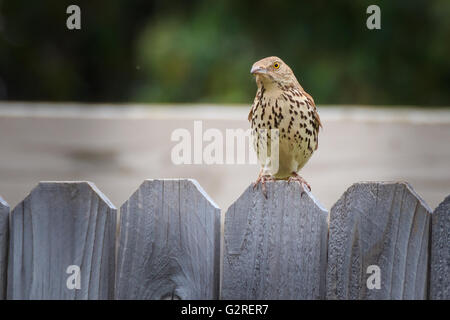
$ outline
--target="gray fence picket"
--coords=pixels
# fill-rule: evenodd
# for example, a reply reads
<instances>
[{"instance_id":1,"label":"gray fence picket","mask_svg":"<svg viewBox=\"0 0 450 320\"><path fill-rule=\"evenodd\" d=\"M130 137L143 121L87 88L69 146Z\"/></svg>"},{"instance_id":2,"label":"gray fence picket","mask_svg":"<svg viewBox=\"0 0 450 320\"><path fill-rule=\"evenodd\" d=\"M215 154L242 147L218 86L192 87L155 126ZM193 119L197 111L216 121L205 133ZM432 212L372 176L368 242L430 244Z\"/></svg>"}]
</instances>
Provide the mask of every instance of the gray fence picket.
<instances>
[{"instance_id":1,"label":"gray fence picket","mask_svg":"<svg viewBox=\"0 0 450 320\"><path fill-rule=\"evenodd\" d=\"M10 239L8 265L7 299L111 299L114 294L114 276L116 209L104 195L90 182L41 182L22 202L13 209L10 218ZM77 275L76 267L80 267ZM79 279L79 288L76 279ZM69 266L75 268L68 270Z\"/></svg>"},{"instance_id":2,"label":"gray fence picket","mask_svg":"<svg viewBox=\"0 0 450 320\"><path fill-rule=\"evenodd\" d=\"M427 292L431 211L427 205L413 190L407 183L384 183L369 182L354 184L348 189L332 208L330 213L327 279L327 299L427 299ZM379 267L380 288L378 289L376 281L378 277L376 267Z\"/></svg>"},{"instance_id":3,"label":"gray fence picket","mask_svg":"<svg viewBox=\"0 0 450 320\"><path fill-rule=\"evenodd\" d=\"M10 209L8 204L0 196L0 300L4 300L6 297L6 283L7 261L8 242L9 224L9 215Z\"/></svg>"},{"instance_id":4,"label":"gray fence picket","mask_svg":"<svg viewBox=\"0 0 450 320\"><path fill-rule=\"evenodd\" d=\"M450 194L435 210L432 216L431 259L431 269L430 292L430 299L443 300L450 300Z\"/></svg>"},{"instance_id":5,"label":"gray fence picket","mask_svg":"<svg viewBox=\"0 0 450 320\"><path fill-rule=\"evenodd\" d=\"M227 299L450 299L450 195L432 213L428 206L406 182L366 182L353 184L333 206L329 215L308 191L302 195L298 184L284 181L267 182L267 200L259 188L249 187L230 207L225 215L222 261L220 266L220 210L196 182L188 179L146 180L121 208L120 234L116 241L116 210L109 200L90 182L42 182L10 212L8 204L0 197L0 299L219 299L219 277L222 283L220 298ZM68 271L68 266L79 266L80 289L70 287L76 284L73 269ZM380 272L380 288L376 288L377 266Z\"/></svg>"},{"instance_id":6,"label":"gray fence picket","mask_svg":"<svg viewBox=\"0 0 450 320\"><path fill-rule=\"evenodd\" d=\"M121 208L120 235L116 280L116 299L218 299L220 244L220 210L194 180L182 179L180 180L146 180Z\"/></svg>"},{"instance_id":7,"label":"gray fence picket","mask_svg":"<svg viewBox=\"0 0 450 320\"><path fill-rule=\"evenodd\" d=\"M324 299L325 293L326 260L327 240L327 213L308 191L301 196L301 189L297 183L288 183L284 181L266 182L268 199L264 197L259 187L255 189L251 185L242 195L228 210L225 217L223 270L221 299Z\"/></svg>"}]
</instances>

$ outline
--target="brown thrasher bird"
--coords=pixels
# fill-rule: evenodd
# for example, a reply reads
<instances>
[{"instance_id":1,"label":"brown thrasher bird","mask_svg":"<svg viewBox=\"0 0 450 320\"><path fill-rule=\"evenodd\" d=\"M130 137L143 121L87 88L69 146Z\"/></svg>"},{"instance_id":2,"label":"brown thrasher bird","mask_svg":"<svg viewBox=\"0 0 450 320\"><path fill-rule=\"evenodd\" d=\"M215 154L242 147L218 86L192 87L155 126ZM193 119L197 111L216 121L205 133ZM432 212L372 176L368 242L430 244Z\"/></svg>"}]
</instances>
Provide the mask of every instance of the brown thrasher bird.
<instances>
[{"instance_id":1,"label":"brown thrasher bird","mask_svg":"<svg viewBox=\"0 0 450 320\"><path fill-rule=\"evenodd\" d=\"M265 186L265 182L271 180L279 180L298 181L304 193L304 184L311 190L309 183L296 173L304 166L318 146L318 137L319 129L322 125L313 99L301 86L289 66L277 57L268 57L254 63L250 72L256 77L257 91L248 119L251 123L253 143L261 168L255 187L261 182L263 194L267 197Z\"/></svg>"}]
</instances>

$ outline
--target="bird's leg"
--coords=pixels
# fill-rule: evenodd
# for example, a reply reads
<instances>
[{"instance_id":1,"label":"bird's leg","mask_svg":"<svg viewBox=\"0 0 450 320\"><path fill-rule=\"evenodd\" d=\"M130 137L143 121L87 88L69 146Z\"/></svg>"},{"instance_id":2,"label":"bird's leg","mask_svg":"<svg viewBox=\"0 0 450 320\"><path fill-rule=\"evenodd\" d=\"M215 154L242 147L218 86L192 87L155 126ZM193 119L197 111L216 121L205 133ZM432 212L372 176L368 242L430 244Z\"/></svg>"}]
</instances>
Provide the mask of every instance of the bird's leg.
<instances>
[{"instance_id":1,"label":"bird's leg","mask_svg":"<svg viewBox=\"0 0 450 320\"><path fill-rule=\"evenodd\" d=\"M307 181L295 172L292 172L292 175L289 177L288 182L289 183L292 181L297 181L300 185L302 189L301 195L302 197L305 192L305 187L304 189L305 184L306 186L311 192L311 188Z\"/></svg>"},{"instance_id":2,"label":"bird's leg","mask_svg":"<svg viewBox=\"0 0 450 320\"><path fill-rule=\"evenodd\" d=\"M262 192L263 194L266 199L268 198L267 196L266 187L265 185L266 181L275 181L275 180L271 175L267 175L263 174L263 170L261 170L256 181L253 186L253 190L254 189L261 183L262 188Z\"/></svg>"}]
</instances>

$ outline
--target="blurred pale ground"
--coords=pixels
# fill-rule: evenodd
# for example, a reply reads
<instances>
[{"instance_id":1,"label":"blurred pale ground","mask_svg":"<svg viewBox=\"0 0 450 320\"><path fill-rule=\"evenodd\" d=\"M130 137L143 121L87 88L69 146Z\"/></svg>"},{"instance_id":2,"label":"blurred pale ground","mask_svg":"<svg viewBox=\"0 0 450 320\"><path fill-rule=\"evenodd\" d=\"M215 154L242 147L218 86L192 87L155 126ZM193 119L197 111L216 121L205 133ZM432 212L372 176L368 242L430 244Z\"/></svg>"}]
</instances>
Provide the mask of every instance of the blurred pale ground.
<instances>
[{"instance_id":1,"label":"blurred pale ground","mask_svg":"<svg viewBox=\"0 0 450 320\"><path fill-rule=\"evenodd\" d=\"M203 120L203 129L218 128L225 136L225 129L250 128L247 119L248 107L224 107L211 105L197 106L151 106L89 105L81 108L75 104L58 104L0 103L0 194L12 207L22 200L39 181L50 180L86 180L94 182L118 208L138 187L146 178L195 178L224 211L255 180L258 173L258 165L174 165L171 161L171 149L177 143L170 140L173 129L185 128L193 133L193 120ZM328 210L353 182L373 180L399 180L408 181L433 209L450 193L450 109L421 109L403 108L391 109L360 107L319 107L324 129L319 136L319 148L301 173L310 184L314 195Z\"/></svg>"}]
</instances>

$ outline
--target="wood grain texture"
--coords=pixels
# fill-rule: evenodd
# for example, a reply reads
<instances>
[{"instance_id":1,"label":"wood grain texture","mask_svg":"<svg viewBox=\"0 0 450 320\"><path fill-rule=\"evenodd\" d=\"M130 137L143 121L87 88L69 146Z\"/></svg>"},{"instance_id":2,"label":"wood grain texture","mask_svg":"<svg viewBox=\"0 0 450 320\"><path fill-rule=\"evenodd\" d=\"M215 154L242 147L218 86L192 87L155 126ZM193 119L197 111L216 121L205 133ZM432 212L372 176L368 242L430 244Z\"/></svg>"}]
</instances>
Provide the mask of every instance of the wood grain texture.
<instances>
[{"instance_id":1,"label":"wood grain texture","mask_svg":"<svg viewBox=\"0 0 450 320\"><path fill-rule=\"evenodd\" d=\"M284 181L266 182L268 199L264 197L260 188L249 186L243 194L228 210L225 217L223 271L221 299L323 299L325 295L327 232L327 212L314 198L311 193L307 192L301 196L301 190L298 183L288 183Z\"/></svg>"},{"instance_id":2,"label":"wood grain texture","mask_svg":"<svg viewBox=\"0 0 450 320\"><path fill-rule=\"evenodd\" d=\"M120 237L116 281L116 299L218 299L220 244L220 210L194 180L181 179L183 180L146 180L121 208Z\"/></svg>"},{"instance_id":3,"label":"wood grain texture","mask_svg":"<svg viewBox=\"0 0 450 320\"><path fill-rule=\"evenodd\" d=\"M115 230L116 222L116 210L106 197L90 182L42 182L11 212L7 294L7 299L109 299L114 297ZM70 265L80 266L80 289L68 289L67 280L71 275L65 272Z\"/></svg>"},{"instance_id":4,"label":"wood grain texture","mask_svg":"<svg viewBox=\"0 0 450 320\"><path fill-rule=\"evenodd\" d=\"M432 216L432 229L431 252L431 270L430 293L430 299L443 300L450 300L450 194L435 210Z\"/></svg>"},{"instance_id":5,"label":"wood grain texture","mask_svg":"<svg viewBox=\"0 0 450 320\"><path fill-rule=\"evenodd\" d=\"M10 209L8 204L0 196L0 300L4 300L6 297L6 286L7 260L8 244L9 238L8 236L9 232L9 215Z\"/></svg>"},{"instance_id":6,"label":"wood grain texture","mask_svg":"<svg viewBox=\"0 0 450 320\"><path fill-rule=\"evenodd\" d=\"M369 182L354 184L348 189L332 208L330 213L327 279L327 299L427 299L427 292L431 211L427 205L413 190L407 183L386 183ZM380 268L380 289L368 289L367 282L372 273L367 273L367 268L373 264Z\"/></svg>"}]
</instances>

